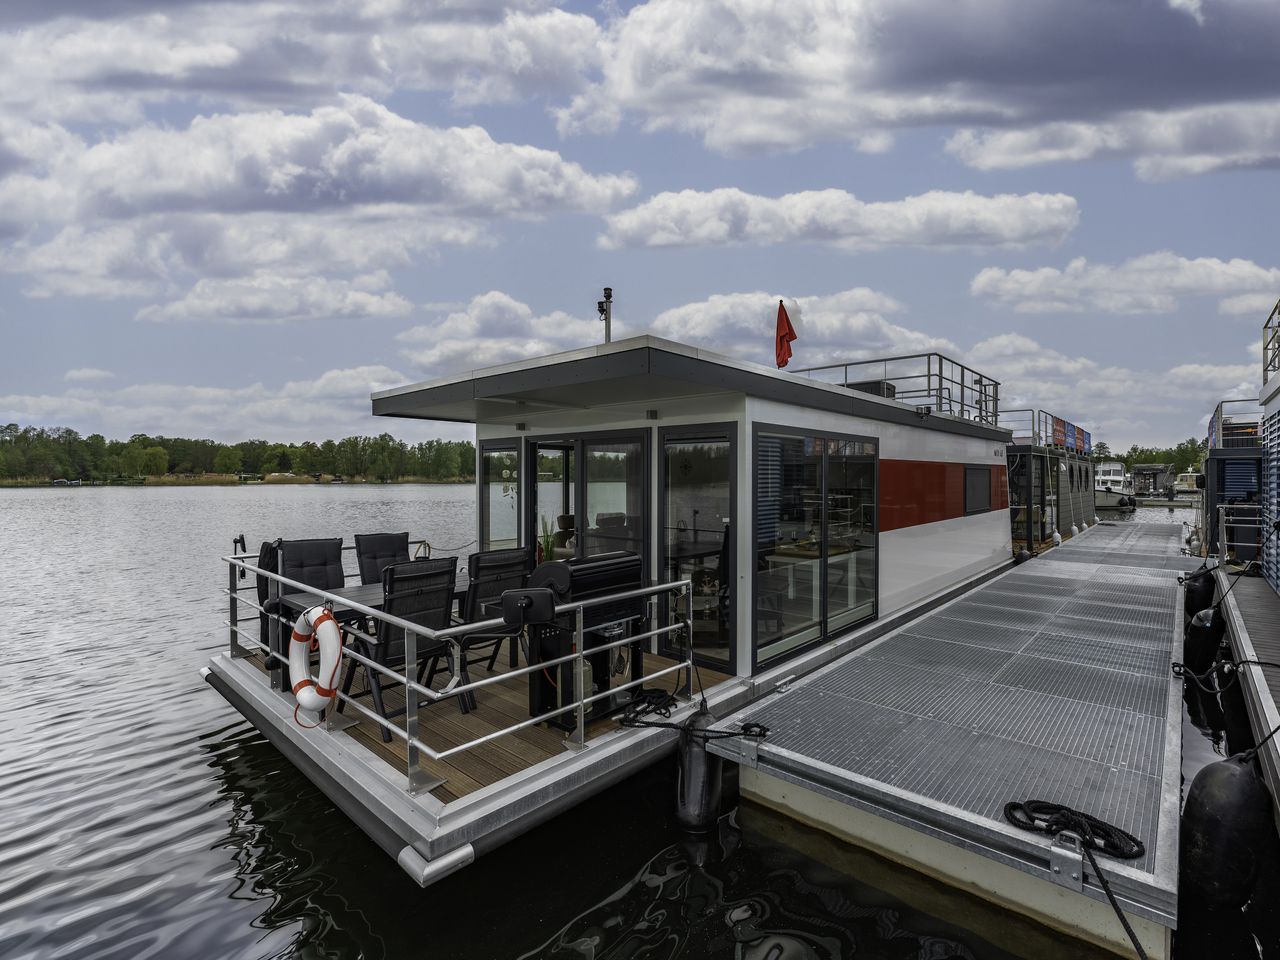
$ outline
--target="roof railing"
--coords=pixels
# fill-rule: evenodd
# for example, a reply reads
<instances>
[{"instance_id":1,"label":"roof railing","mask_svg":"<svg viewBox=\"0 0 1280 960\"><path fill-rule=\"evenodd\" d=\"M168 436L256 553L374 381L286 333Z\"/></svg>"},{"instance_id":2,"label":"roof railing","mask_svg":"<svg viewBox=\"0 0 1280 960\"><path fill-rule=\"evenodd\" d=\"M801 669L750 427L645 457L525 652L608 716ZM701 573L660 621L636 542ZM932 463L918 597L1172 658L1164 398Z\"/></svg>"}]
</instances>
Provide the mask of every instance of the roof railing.
<instances>
[{"instance_id":1,"label":"roof railing","mask_svg":"<svg viewBox=\"0 0 1280 960\"><path fill-rule=\"evenodd\" d=\"M1263 326L1263 385L1267 383L1271 377L1280 373L1280 301L1279 299Z\"/></svg>"},{"instance_id":2,"label":"roof railing","mask_svg":"<svg viewBox=\"0 0 1280 960\"><path fill-rule=\"evenodd\" d=\"M1002 411L997 425L1013 431L1013 444L1059 448L1087 455L1092 453L1092 435L1081 427L1047 412L1033 408L1017 408Z\"/></svg>"},{"instance_id":3,"label":"roof railing","mask_svg":"<svg viewBox=\"0 0 1280 960\"><path fill-rule=\"evenodd\" d=\"M844 362L792 370L795 374L919 407L928 407L931 412L951 415L993 426L999 422L999 382L937 352L928 352L867 360Z\"/></svg>"},{"instance_id":4,"label":"roof railing","mask_svg":"<svg viewBox=\"0 0 1280 960\"><path fill-rule=\"evenodd\" d=\"M1213 449L1258 447L1261 443L1260 428L1262 416L1262 410L1257 398L1241 398L1220 401L1210 419L1208 431L1208 448Z\"/></svg>"}]
</instances>

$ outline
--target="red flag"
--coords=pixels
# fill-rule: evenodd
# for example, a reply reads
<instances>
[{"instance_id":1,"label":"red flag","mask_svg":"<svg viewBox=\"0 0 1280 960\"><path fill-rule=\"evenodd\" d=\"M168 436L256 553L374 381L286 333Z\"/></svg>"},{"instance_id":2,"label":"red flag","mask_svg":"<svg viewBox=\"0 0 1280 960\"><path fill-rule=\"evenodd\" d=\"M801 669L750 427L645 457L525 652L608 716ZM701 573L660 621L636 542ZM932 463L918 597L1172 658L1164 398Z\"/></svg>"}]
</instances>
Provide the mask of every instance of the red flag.
<instances>
[{"instance_id":1,"label":"red flag","mask_svg":"<svg viewBox=\"0 0 1280 960\"><path fill-rule=\"evenodd\" d=\"M791 342L798 338L792 325L782 300L780 299L777 316L775 349L777 367L782 368L787 365L792 356Z\"/></svg>"}]
</instances>

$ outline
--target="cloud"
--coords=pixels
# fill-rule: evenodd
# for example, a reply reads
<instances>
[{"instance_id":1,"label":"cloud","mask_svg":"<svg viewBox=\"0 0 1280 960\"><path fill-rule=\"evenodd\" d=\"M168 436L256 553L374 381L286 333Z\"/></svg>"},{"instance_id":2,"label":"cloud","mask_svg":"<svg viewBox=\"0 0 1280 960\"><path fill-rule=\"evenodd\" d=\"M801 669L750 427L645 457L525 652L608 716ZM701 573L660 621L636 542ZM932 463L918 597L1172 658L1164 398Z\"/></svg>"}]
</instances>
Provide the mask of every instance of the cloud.
<instances>
[{"instance_id":1,"label":"cloud","mask_svg":"<svg viewBox=\"0 0 1280 960\"><path fill-rule=\"evenodd\" d=\"M1091 357L1065 354L1022 334L1004 333L977 342L963 357L978 370L999 380L1001 410L1029 407L1045 410L1081 425L1092 431L1094 443L1104 439L1116 451L1136 442L1146 445L1176 442L1187 437L1189 424L1198 423L1222 398L1256 395L1260 366L1251 353L1247 362L1235 364L1184 364L1166 368L1135 368L1103 362ZM1143 397L1141 405L1134 405L1133 397Z\"/></svg>"},{"instance_id":2,"label":"cloud","mask_svg":"<svg viewBox=\"0 0 1280 960\"><path fill-rule=\"evenodd\" d=\"M1201 107L1177 111L1139 111L1124 113L1104 122L1055 122L1013 130L959 131L948 140L946 149L971 167L982 170L1014 169L1047 163L1079 161L1114 155L1135 157L1135 171L1146 180L1163 180L1230 169L1280 166L1280 100Z\"/></svg>"},{"instance_id":3,"label":"cloud","mask_svg":"<svg viewBox=\"0 0 1280 960\"><path fill-rule=\"evenodd\" d=\"M1042 194L982 196L971 192L934 191L896 201L865 203L846 191L834 189L793 193L774 198L753 195L732 187L703 192L691 190L658 194L638 206L607 216L607 229L597 241L601 247L718 245L743 243L766 244L800 242L829 242L853 249L897 245L952 247L983 246L1018 246L1061 241L1078 224L1079 212L1074 198L1061 194Z\"/></svg>"},{"instance_id":4,"label":"cloud","mask_svg":"<svg viewBox=\"0 0 1280 960\"><path fill-rule=\"evenodd\" d=\"M257 436L286 443L356 434L366 435L387 430L399 436L422 438L441 435L441 425L371 419L370 392L408 383L411 377L381 364L326 370L311 378L268 385L259 382L237 387L216 387L161 383L144 383L113 387L90 384L74 387L61 394L0 395L0 421L49 426L70 426L83 433L100 432L108 436L126 438L138 432L171 436L206 437L222 441L238 441ZM470 436L469 428L448 431L456 437Z\"/></svg>"},{"instance_id":5,"label":"cloud","mask_svg":"<svg viewBox=\"0 0 1280 960\"><path fill-rule=\"evenodd\" d=\"M113 372L97 368L77 368L66 371L63 378L67 382L86 382L110 379L115 376Z\"/></svg>"},{"instance_id":6,"label":"cloud","mask_svg":"<svg viewBox=\"0 0 1280 960\"><path fill-rule=\"evenodd\" d=\"M270 323L331 318L360 319L404 316L413 306L398 294L385 290L391 280L385 272L355 278L351 281L302 276L290 277L259 273L249 277L229 279L200 279L181 300L145 307L136 315L139 320L166 322L222 321L240 323Z\"/></svg>"},{"instance_id":7,"label":"cloud","mask_svg":"<svg viewBox=\"0 0 1280 960\"><path fill-rule=\"evenodd\" d=\"M337 103L302 113L267 111L198 117L182 130L146 124L77 151L61 150L39 175L13 183L1 195L35 187L42 195L47 219L123 219L161 212L314 212L387 204L412 205L427 213L480 217L531 216L564 210L602 212L635 191L635 179L626 175L592 175L555 152L530 146L497 142L481 127L438 128L406 119L364 96L347 95Z\"/></svg>"},{"instance_id":8,"label":"cloud","mask_svg":"<svg viewBox=\"0 0 1280 960\"><path fill-rule=\"evenodd\" d=\"M929 350L959 351L951 341L899 326L885 316L901 312L905 307L889 295L861 286L828 295L803 296L787 300L788 312L799 337L794 346L796 367ZM658 335L706 347L740 359L774 365L774 335L779 295L762 291L740 293L720 294L663 311L653 320L652 329Z\"/></svg>"},{"instance_id":9,"label":"cloud","mask_svg":"<svg viewBox=\"0 0 1280 960\"><path fill-rule=\"evenodd\" d=\"M585 73L599 65L601 29L591 17L561 10L547 2L449 4L390 0L357 6L341 0L263 0L259 2L63 2L44 4L13 0L0 7L0 23L11 27L0 35L0 109L48 119L137 122L149 105L177 98L242 107L324 104L345 91L381 95L394 90L445 91L459 105L514 102L536 97L565 96L581 89Z\"/></svg>"},{"instance_id":10,"label":"cloud","mask_svg":"<svg viewBox=\"0 0 1280 960\"><path fill-rule=\"evenodd\" d=\"M388 292L374 297L349 292L360 276L404 266L442 246L492 243L491 224L504 219L534 220L564 212L605 212L636 189L631 175L594 175L550 150L494 140L482 127L439 128L404 118L367 98L353 95L306 113L267 111L198 117L184 128L143 125L93 144L47 126L0 123L0 147L7 143L16 171L0 179L0 235L12 240L0 253L0 271L25 275L27 296L169 297L190 289L184 302L143 309L147 318L224 319L305 317L327 312L352 315L403 313L404 300ZM273 309L261 302L268 287L293 299ZM324 275L328 285L309 294L300 279ZM309 306L299 303L297 294L319 298Z\"/></svg>"},{"instance_id":11,"label":"cloud","mask_svg":"<svg viewBox=\"0 0 1280 960\"><path fill-rule=\"evenodd\" d=\"M710 148L729 153L796 150L826 142L845 142L864 150L883 149L901 129L959 129L949 147L960 160L983 169L1079 159L1109 152L1132 157L1141 175L1155 178L1274 163L1280 151L1280 80L1274 70L1270 39L1280 33L1280 6L1248 0L1169 0L1165 3L1118 4L1107 0L1029 4L1022 0L970 0L941 14L935 0L798 0L782 5L759 0L647 0L612 22L603 37L600 75L555 112L562 133L607 131L633 119L645 130L671 129L699 137Z\"/></svg>"},{"instance_id":12,"label":"cloud","mask_svg":"<svg viewBox=\"0 0 1280 960\"><path fill-rule=\"evenodd\" d=\"M397 340L408 345L401 353L427 375L441 375L514 361L590 344L599 339L601 333L599 320L578 318L558 310L539 315L528 305L500 291L490 291L473 298L464 308L452 312L430 324L418 325L397 335Z\"/></svg>"},{"instance_id":13,"label":"cloud","mask_svg":"<svg viewBox=\"0 0 1280 960\"><path fill-rule=\"evenodd\" d=\"M1219 303L1219 312L1225 314L1259 318L1266 318L1276 306L1280 296L1280 290L1269 292L1250 294L1244 294L1224 299Z\"/></svg>"},{"instance_id":14,"label":"cloud","mask_svg":"<svg viewBox=\"0 0 1280 960\"><path fill-rule=\"evenodd\" d=\"M1169 313L1177 308L1179 296L1226 296L1220 303L1220 311L1231 313L1258 301L1242 299L1245 294L1265 293L1274 298L1280 291L1280 268L1266 268L1248 259L1187 258L1165 251L1136 257L1116 265L1091 264L1083 258L1073 259L1065 268L1007 269L992 267L983 269L971 280L970 293L1023 313L1095 311L1116 314Z\"/></svg>"}]
</instances>

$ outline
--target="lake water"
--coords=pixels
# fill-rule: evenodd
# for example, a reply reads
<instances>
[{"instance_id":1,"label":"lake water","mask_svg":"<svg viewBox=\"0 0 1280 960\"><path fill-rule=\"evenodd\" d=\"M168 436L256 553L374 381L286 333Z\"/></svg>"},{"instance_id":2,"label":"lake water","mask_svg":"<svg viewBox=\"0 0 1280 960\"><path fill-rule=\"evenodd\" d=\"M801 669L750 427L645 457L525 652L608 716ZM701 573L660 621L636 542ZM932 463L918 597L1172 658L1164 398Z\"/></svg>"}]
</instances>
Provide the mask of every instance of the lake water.
<instances>
[{"instance_id":1,"label":"lake water","mask_svg":"<svg viewBox=\"0 0 1280 960\"><path fill-rule=\"evenodd\" d=\"M469 486L352 486L0 489L0 582L5 583L0 691L5 729L0 751L0 958L439 958L766 957L776 960L829 957L1007 960L984 936L896 901L873 884L836 871L756 833L728 835L729 854L707 858L683 845L671 818L674 788L667 764L624 783L424 892L199 678L198 670L225 642L222 556L242 531L253 549L262 538L326 536L405 529L432 542L437 553L466 552L474 534L474 492Z\"/></svg>"}]
</instances>

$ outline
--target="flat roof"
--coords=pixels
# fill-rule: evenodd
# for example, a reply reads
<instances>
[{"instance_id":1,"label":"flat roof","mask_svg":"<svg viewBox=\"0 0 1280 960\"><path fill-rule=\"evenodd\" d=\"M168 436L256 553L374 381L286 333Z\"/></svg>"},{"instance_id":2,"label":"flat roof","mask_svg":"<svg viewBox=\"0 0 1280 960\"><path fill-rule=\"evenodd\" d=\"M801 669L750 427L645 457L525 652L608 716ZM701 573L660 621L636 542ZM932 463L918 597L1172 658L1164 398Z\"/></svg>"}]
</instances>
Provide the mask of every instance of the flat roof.
<instances>
[{"instance_id":1,"label":"flat roof","mask_svg":"<svg viewBox=\"0 0 1280 960\"><path fill-rule=\"evenodd\" d=\"M758 397L807 408L994 440L1006 444L1012 435L1009 430L945 414L918 415L912 406L725 356L666 339L647 335L502 365L467 371L444 378L372 393L373 415L472 423L516 423L550 412L616 407L627 411L620 419L635 417L635 411L666 402L730 393Z\"/></svg>"}]
</instances>

